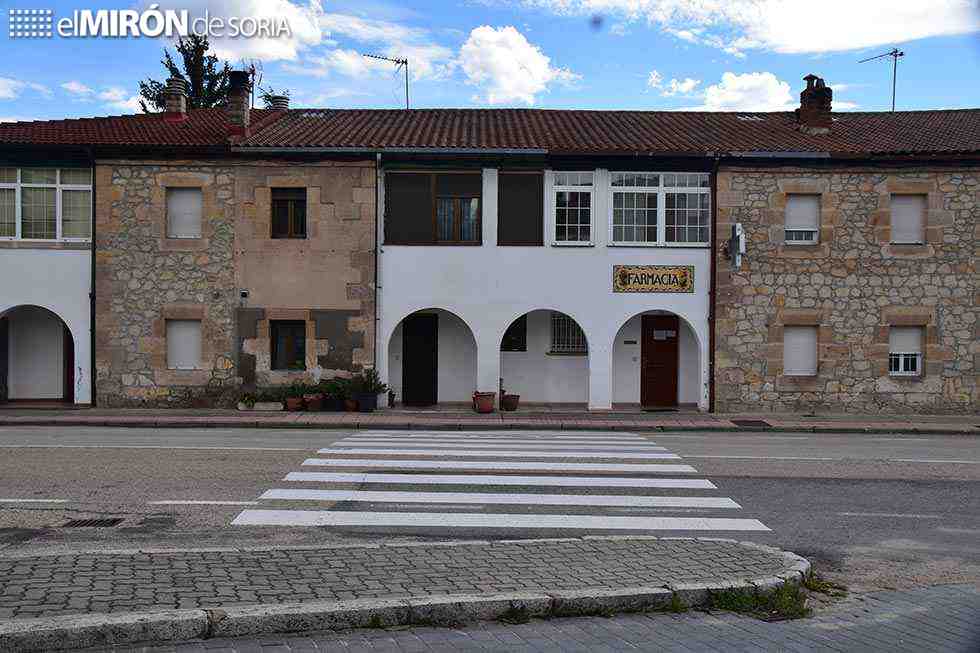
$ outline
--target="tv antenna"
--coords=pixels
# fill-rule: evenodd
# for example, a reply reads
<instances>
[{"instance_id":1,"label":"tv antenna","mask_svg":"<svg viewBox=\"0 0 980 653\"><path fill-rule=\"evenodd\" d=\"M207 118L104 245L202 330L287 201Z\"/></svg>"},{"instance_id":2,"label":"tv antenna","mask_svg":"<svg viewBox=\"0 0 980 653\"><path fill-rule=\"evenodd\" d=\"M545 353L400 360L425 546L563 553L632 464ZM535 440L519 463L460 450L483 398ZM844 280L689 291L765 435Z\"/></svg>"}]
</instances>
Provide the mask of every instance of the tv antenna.
<instances>
[{"instance_id":1,"label":"tv antenna","mask_svg":"<svg viewBox=\"0 0 980 653\"><path fill-rule=\"evenodd\" d=\"M857 63L862 63L884 58L885 57L893 57L893 63L892 106L890 111L895 112L896 85L897 69L897 63L899 58L903 57L905 53L895 48L887 52L861 60Z\"/></svg>"},{"instance_id":2,"label":"tv antenna","mask_svg":"<svg viewBox=\"0 0 980 653\"><path fill-rule=\"evenodd\" d=\"M409 62L407 58L394 58L373 54L365 54L367 53L361 55L368 58L386 61L396 64L396 71L404 65L405 81L405 108L409 110Z\"/></svg>"}]
</instances>

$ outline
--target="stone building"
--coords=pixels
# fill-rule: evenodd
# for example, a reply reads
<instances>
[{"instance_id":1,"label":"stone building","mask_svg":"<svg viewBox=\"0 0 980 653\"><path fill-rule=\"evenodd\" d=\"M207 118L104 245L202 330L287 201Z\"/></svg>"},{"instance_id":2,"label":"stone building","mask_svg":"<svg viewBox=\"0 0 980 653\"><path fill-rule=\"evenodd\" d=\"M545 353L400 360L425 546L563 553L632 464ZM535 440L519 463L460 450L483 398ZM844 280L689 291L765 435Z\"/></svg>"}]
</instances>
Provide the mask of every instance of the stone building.
<instances>
[{"instance_id":1,"label":"stone building","mask_svg":"<svg viewBox=\"0 0 980 653\"><path fill-rule=\"evenodd\" d=\"M403 403L467 403L473 392L517 392L527 402L596 410L677 409L731 411L976 412L978 396L977 246L980 191L980 109L876 113L832 112L833 92L821 79L808 75L798 111L718 113L448 109L419 110L249 109L246 75L235 72L227 108L187 111L183 82L171 79L164 114L0 125L0 151L9 159L30 146L74 158L93 171L94 236L60 248L92 247L94 400L103 406L189 405L231 401L242 384L263 386L335 376L373 365ZM89 300L73 285L68 292L76 304Z\"/></svg>"}]
</instances>

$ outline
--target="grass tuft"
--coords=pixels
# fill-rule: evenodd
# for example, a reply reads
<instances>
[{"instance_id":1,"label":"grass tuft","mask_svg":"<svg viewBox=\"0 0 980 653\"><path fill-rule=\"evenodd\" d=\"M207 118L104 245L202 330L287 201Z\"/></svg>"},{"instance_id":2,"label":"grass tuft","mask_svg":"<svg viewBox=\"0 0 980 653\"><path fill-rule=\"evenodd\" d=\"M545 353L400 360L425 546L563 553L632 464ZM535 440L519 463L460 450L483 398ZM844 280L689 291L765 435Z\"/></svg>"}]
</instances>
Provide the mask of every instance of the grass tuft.
<instances>
[{"instance_id":1,"label":"grass tuft","mask_svg":"<svg viewBox=\"0 0 980 653\"><path fill-rule=\"evenodd\" d=\"M806 589L836 598L847 596L847 588L843 585L834 582L821 577L817 573L811 572L804 577L803 585Z\"/></svg>"},{"instance_id":2,"label":"grass tuft","mask_svg":"<svg viewBox=\"0 0 980 653\"><path fill-rule=\"evenodd\" d=\"M750 615L763 620L774 621L804 618L810 615L810 610L806 604L806 595L798 585L786 583L771 593L761 594L752 590L728 590L721 592L711 592L708 610L721 610Z\"/></svg>"}]
</instances>

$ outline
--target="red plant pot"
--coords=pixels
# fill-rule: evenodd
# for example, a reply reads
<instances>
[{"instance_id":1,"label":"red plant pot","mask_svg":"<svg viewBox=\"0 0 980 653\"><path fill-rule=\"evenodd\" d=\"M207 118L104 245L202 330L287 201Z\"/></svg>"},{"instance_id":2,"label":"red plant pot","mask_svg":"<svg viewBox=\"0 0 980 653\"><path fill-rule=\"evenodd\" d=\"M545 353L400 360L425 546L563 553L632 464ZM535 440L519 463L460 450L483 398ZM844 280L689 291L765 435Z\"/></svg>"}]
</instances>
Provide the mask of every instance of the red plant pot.
<instances>
[{"instance_id":1,"label":"red plant pot","mask_svg":"<svg viewBox=\"0 0 980 653\"><path fill-rule=\"evenodd\" d=\"M475 392L473 395L474 408L477 413L492 413L494 409L496 393L492 392L485 393L481 392Z\"/></svg>"},{"instance_id":2,"label":"red plant pot","mask_svg":"<svg viewBox=\"0 0 980 653\"><path fill-rule=\"evenodd\" d=\"M295 412L301 411L303 408L303 397L288 397L285 401L287 410Z\"/></svg>"}]
</instances>

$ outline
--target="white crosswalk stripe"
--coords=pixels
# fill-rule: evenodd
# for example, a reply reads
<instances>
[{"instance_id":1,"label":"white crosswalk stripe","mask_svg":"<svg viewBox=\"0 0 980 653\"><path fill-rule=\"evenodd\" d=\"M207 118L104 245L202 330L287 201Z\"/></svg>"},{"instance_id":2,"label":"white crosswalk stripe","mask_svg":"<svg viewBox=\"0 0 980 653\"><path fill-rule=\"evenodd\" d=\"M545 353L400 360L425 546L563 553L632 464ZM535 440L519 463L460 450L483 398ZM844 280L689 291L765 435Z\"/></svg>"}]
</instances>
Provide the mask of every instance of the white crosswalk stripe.
<instances>
[{"instance_id":1,"label":"white crosswalk stripe","mask_svg":"<svg viewBox=\"0 0 980 653\"><path fill-rule=\"evenodd\" d=\"M306 459L301 465L325 470L288 472L280 487L271 488L256 499L257 506L243 510L232 523L241 526L314 526L399 533L440 531L469 536L475 532L503 530L508 532L569 531L698 532L769 531L759 520L731 516L742 507L729 497L703 495L718 488L708 479L689 477L698 473L691 465L673 463L681 458L641 436L627 433L501 432L399 432L361 431L317 451L319 457ZM686 475L681 478L665 477L672 474Z\"/></svg>"}]
</instances>

